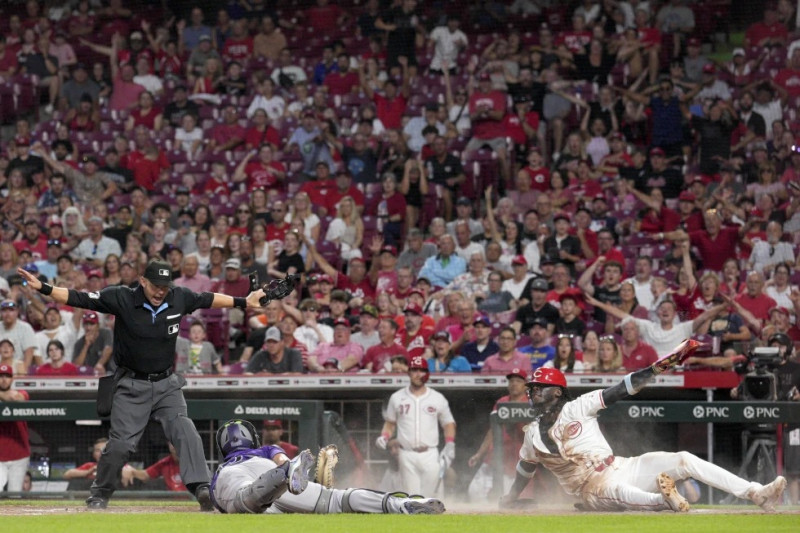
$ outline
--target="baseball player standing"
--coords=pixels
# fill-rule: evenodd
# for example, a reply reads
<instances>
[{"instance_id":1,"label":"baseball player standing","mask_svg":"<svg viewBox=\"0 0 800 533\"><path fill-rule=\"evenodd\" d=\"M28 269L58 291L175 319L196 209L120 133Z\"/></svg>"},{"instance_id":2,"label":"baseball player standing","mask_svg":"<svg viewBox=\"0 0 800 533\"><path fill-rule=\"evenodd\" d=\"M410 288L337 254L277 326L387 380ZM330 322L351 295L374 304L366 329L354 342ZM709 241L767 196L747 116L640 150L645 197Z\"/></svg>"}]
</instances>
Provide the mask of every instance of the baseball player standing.
<instances>
[{"instance_id":1,"label":"baseball player standing","mask_svg":"<svg viewBox=\"0 0 800 533\"><path fill-rule=\"evenodd\" d=\"M421 494L439 485L440 472L445 472L455 458L455 447L456 425L445 397L440 393L426 386L429 375L427 362L423 356L413 356L410 361L408 374L410 379L410 385L394 393L390 398L384 417L385 421L381 434L376 441L376 446L385 450L389 441L396 431L400 447L398 459L402 489L412 494ZM438 451L439 437L439 424L443 428L445 444L441 452Z\"/></svg>"},{"instance_id":2,"label":"baseball player standing","mask_svg":"<svg viewBox=\"0 0 800 533\"><path fill-rule=\"evenodd\" d=\"M167 438L175 447L180 458L180 474L185 485L195 496L204 511L213 511L208 488L210 475L206 465L202 442L193 422L187 417L187 406L181 390L186 383L183 377L172 372L181 317L201 308L260 308L259 300L266 296L263 290L254 291L244 298L208 292L198 294L184 287L173 287L170 263L153 259L147 266L136 288L112 286L97 292L81 292L44 283L20 267L17 271L30 286L58 303L115 315L114 338L114 360L117 366L110 418L109 440L100 458L90 496L86 502L89 509L105 509L114 490L122 468L135 448L144 429L151 417L160 422Z\"/></svg>"},{"instance_id":3,"label":"baseball player standing","mask_svg":"<svg viewBox=\"0 0 800 533\"><path fill-rule=\"evenodd\" d=\"M0 422L0 491L8 484L8 492L21 492L25 475L30 462L30 448L27 422L23 420ZM21 402L29 400L28 391L19 391L12 388L14 372L10 365L2 364L0 368L0 402Z\"/></svg>"},{"instance_id":4,"label":"baseball player standing","mask_svg":"<svg viewBox=\"0 0 800 533\"><path fill-rule=\"evenodd\" d=\"M667 510L687 512L690 504L676 490L675 481L692 478L743 499L749 499L769 512L781 502L787 479L780 476L767 485L746 481L720 467L700 459L689 452L653 452L630 458L615 457L598 424L599 411L618 401L627 399L639 392L655 376L681 363L701 345L694 340L686 340L675 350L649 367L627 375L622 382L606 389L589 392L573 400L568 393L565 376L558 369L542 368L536 370L527 385L529 398L536 411L534 422L529 425L520 451L516 477L511 489L501 500L501 505L515 501L535 473L537 466L541 464L552 472L567 493L582 499L582 508L595 511L644 510L650 511Z\"/></svg>"},{"instance_id":5,"label":"baseball player standing","mask_svg":"<svg viewBox=\"0 0 800 533\"><path fill-rule=\"evenodd\" d=\"M211 480L211 494L214 505L223 513L265 513L269 514L298 513L330 514L339 513L414 514L441 514L446 509L440 500L358 488L331 489L333 468L339 458L334 445L321 449L316 464L317 482L310 481L311 470L314 466L314 459L307 449L290 461L281 447L270 445L261 446L254 426L246 420L230 420L222 425L216 435L216 442L223 460Z\"/></svg>"}]
</instances>

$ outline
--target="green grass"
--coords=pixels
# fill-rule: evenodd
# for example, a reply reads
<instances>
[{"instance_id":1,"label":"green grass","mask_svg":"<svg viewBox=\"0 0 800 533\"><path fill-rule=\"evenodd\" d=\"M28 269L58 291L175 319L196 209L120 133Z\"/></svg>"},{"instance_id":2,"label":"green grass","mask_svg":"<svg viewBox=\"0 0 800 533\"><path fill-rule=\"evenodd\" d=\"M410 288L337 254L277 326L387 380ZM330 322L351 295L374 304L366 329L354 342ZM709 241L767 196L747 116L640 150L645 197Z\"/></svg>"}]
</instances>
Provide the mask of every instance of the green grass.
<instances>
[{"instance_id":1,"label":"green grass","mask_svg":"<svg viewBox=\"0 0 800 533\"><path fill-rule=\"evenodd\" d=\"M419 531L426 533L455 532L461 533L478 532L482 533L524 531L534 527L537 531L558 532L590 531L596 533L624 531L630 533L667 532L711 532L729 533L737 531L797 532L800 518L797 514L703 514L704 508L684 516L670 513L646 514L629 513L609 514L582 514L571 512L560 515L529 513L525 515L469 515L447 514L439 516L322 515L210 515L193 512L196 504L146 501L112 502L111 509L118 508L117 512L82 512L82 502L68 501L2 501L0 505L0 522L3 533L74 532L128 533L192 531L192 533L228 531L256 531L266 527L271 531L285 531L289 533L348 533L374 531L380 533ZM46 509L43 514L35 516L9 516L10 507L22 507ZM179 512L137 513L136 506L175 508ZM120 514L119 509L131 508L132 514ZM741 506L732 508L740 512L749 508Z\"/></svg>"}]
</instances>

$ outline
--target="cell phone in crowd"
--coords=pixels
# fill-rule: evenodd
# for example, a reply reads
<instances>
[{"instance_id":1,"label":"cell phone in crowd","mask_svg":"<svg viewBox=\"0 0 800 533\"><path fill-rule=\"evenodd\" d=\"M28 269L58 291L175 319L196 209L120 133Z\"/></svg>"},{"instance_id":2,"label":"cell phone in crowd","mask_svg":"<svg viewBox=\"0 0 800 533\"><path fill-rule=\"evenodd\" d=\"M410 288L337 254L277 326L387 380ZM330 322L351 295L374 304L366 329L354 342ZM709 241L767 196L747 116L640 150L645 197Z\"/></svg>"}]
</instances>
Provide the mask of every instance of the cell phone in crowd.
<instances>
[{"instance_id":1,"label":"cell phone in crowd","mask_svg":"<svg viewBox=\"0 0 800 533\"><path fill-rule=\"evenodd\" d=\"M253 272L249 274L250 293L251 292L255 291L260 288L258 276L258 272Z\"/></svg>"}]
</instances>

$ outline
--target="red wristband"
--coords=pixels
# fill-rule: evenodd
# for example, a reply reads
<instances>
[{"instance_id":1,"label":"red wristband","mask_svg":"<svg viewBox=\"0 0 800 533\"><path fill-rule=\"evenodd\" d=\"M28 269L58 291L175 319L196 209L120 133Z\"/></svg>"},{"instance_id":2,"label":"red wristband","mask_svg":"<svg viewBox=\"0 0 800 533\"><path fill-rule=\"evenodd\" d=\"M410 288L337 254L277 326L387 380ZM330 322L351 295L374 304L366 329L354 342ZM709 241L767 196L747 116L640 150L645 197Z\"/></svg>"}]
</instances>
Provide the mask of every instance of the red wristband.
<instances>
[{"instance_id":1,"label":"red wristband","mask_svg":"<svg viewBox=\"0 0 800 533\"><path fill-rule=\"evenodd\" d=\"M445 443L453 443L455 442L455 438L453 437L445 437Z\"/></svg>"},{"instance_id":2,"label":"red wristband","mask_svg":"<svg viewBox=\"0 0 800 533\"><path fill-rule=\"evenodd\" d=\"M391 438L391 434L389 433L382 433L381 436L387 440L389 440Z\"/></svg>"}]
</instances>

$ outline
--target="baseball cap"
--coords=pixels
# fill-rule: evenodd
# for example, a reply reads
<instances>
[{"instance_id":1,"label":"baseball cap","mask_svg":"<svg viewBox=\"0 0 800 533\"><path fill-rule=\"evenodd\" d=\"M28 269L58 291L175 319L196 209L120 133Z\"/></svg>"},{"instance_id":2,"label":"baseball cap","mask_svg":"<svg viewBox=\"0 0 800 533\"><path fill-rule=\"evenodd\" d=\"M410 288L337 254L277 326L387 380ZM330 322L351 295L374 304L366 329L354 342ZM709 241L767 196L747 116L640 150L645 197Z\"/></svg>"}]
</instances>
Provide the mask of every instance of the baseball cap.
<instances>
[{"instance_id":1,"label":"baseball cap","mask_svg":"<svg viewBox=\"0 0 800 533\"><path fill-rule=\"evenodd\" d=\"M490 81L491 77L489 73L487 72L481 72L477 77L478 81Z\"/></svg>"},{"instance_id":2,"label":"baseball cap","mask_svg":"<svg viewBox=\"0 0 800 533\"><path fill-rule=\"evenodd\" d=\"M84 324L98 324L99 322L99 317L96 313L92 311L88 311L83 314L83 318L82 319Z\"/></svg>"},{"instance_id":3,"label":"baseball cap","mask_svg":"<svg viewBox=\"0 0 800 533\"><path fill-rule=\"evenodd\" d=\"M762 142L755 142L757 143L753 143L751 151L754 152L760 150L764 151L768 151L768 149L766 143Z\"/></svg>"},{"instance_id":4,"label":"baseball cap","mask_svg":"<svg viewBox=\"0 0 800 533\"><path fill-rule=\"evenodd\" d=\"M379 314L377 309L374 305L368 304L367 304L362 307L360 315L367 315L371 316L375 318L378 318Z\"/></svg>"},{"instance_id":5,"label":"baseball cap","mask_svg":"<svg viewBox=\"0 0 800 533\"><path fill-rule=\"evenodd\" d=\"M349 266L350 265L357 263L365 264L366 262L364 258L360 257L352 257L348 262Z\"/></svg>"},{"instance_id":6,"label":"baseball cap","mask_svg":"<svg viewBox=\"0 0 800 533\"><path fill-rule=\"evenodd\" d=\"M602 193L598 193L591 199L594 201L600 201L607 202L607 200L606 196Z\"/></svg>"},{"instance_id":7,"label":"baseball cap","mask_svg":"<svg viewBox=\"0 0 800 533\"><path fill-rule=\"evenodd\" d=\"M528 378L525 372L525 370L518 368L513 368L506 376L507 379L511 379L513 377L517 377L522 379L526 382Z\"/></svg>"},{"instance_id":8,"label":"baseball cap","mask_svg":"<svg viewBox=\"0 0 800 533\"><path fill-rule=\"evenodd\" d=\"M17 304L12 300L4 300L0 305L0 309L13 309L17 308Z\"/></svg>"},{"instance_id":9,"label":"baseball cap","mask_svg":"<svg viewBox=\"0 0 800 533\"><path fill-rule=\"evenodd\" d=\"M424 276L419 276L416 281L416 284L423 283L423 282L429 285L430 286L432 286L432 284L429 278Z\"/></svg>"},{"instance_id":10,"label":"baseball cap","mask_svg":"<svg viewBox=\"0 0 800 533\"><path fill-rule=\"evenodd\" d=\"M87 278L97 277L99 278L103 278L103 271L99 269L93 269L88 272Z\"/></svg>"},{"instance_id":11,"label":"baseball cap","mask_svg":"<svg viewBox=\"0 0 800 533\"><path fill-rule=\"evenodd\" d=\"M332 301L337 301L347 303L350 299L347 292L340 289L338 289L331 292L330 299Z\"/></svg>"},{"instance_id":12,"label":"baseball cap","mask_svg":"<svg viewBox=\"0 0 800 533\"><path fill-rule=\"evenodd\" d=\"M547 281L543 278L540 277L533 280L531 284L531 290L545 291L545 292L549 290L549 286Z\"/></svg>"},{"instance_id":13,"label":"baseball cap","mask_svg":"<svg viewBox=\"0 0 800 533\"><path fill-rule=\"evenodd\" d=\"M735 57L739 55L743 56L747 55L745 54L745 50L743 48L739 47L740 48L735 48L732 53L732 56Z\"/></svg>"},{"instance_id":14,"label":"baseball cap","mask_svg":"<svg viewBox=\"0 0 800 533\"><path fill-rule=\"evenodd\" d=\"M421 290L417 289L413 289L408 292L407 298L411 296L412 295L417 295L424 299L425 299L425 295L424 294Z\"/></svg>"},{"instance_id":15,"label":"baseball cap","mask_svg":"<svg viewBox=\"0 0 800 533\"><path fill-rule=\"evenodd\" d=\"M472 203L469 198L465 197L466 196L462 196L460 197L459 197L456 203L456 205L472 206Z\"/></svg>"},{"instance_id":16,"label":"baseball cap","mask_svg":"<svg viewBox=\"0 0 800 533\"><path fill-rule=\"evenodd\" d=\"M178 217L183 216L188 216L191 218L195 217L194 216L194 212L191 208L187 207L180 209L177 214Z\"/></svg>"},{"instance_id":17,"label":"baseball cap","mask_svg":"<svg viewBox=\"0 0 800 533\"><path fill-rule=\"evenodd\" d=\"M3 364L1 365L0 366L0 375L4 375L8 376L13 377L14 374L13 369L11 365Z\"/></svg>"},{"instance_id":18,"label":"baseball cap","mask_svg":"<svg viewBox=\"0 0 800 533\"><path fill-rule=\"evenodd\" d=\"M238 270L241 268L241 263L239 259L237 258L231 258L225 261L225 269L230 268Z\"/></svg>"},{"instance_id":19,"label":"baseball cap","mask_svg":"<svg viewBox=\"0 0 800 533\"><path fill-rule=\"evenodd\" d=\"M480 316L473 321L473 326L476 325L480 324L489 327L491 327L491 323L488 317L484 316Z\"/></svg>"},{"instance_id":20,"label":"baseball cap","mask_svg":"<svg viewBox=\"0 0 800 533\"><path fill-rule=\"evenodd\" d=\"M208 34L204 34L199 37L199 42L208 41L212 41L212 39L210 35Z\"/></svg>"},{"instance_id":21,"label":"baseball cap","mask_svg":"<svg viewBox=\"0 0 800 533\"><path fill-rule=\"evenodd\" d=\"M273 326L266 331L265 336L265 341L279 341L283 338L280 331L277 327Z\"/></svg>"},{"instance_id":22,"label":"baseball cap","mask_svg":"<svg viewBox=\"0 0 800 533\"><path fill-rule=\"evenodd\" d=\"M716 72L716 68L713 63L709 63L705 65L704 65L702 69L702 73L705 74L715 74Z\"/></svg>"},{"instance_id":23,"label":"baseball cap","mask_svg":"<svg viewBox=\"0 0 800 533\"><path fill-rule=\"evenodd\" d=\"M333 323L334 328L338 326L344 326L349 329L351 325L348 319L343 317L342 317L335 319Z\"/></svg>"},{"instance_id":24,"label":"baseball cap","mask_svg":"<svg viewBox=\"0 0 800 533\"><path fill-rule=\"evenodd\" d=\"M778 312L783 314L789 318L790 314L789 310L785 307L781 306L775 306L770 309L768 314L770 315L774 312Z\"/></svg>"},{"instance_id":25,"label":"baseball cap","mask_svg":"<svg viewBox=\"0 0 800 533\"><path fill-rule=\"evenodd\" d=\"M263 421L263 426L266 427L278 427L282 429L283 425L281 420L273 419L268 419Z\"/></svg>"},{"instance_id":26,"label":"baseball cap","mask_svg":"<svg viewBox=\"0 0 800 533\"><path fill-rule=\"evenodd\" d=\"M624 134L620 132L613 132L610 136L611 141L612 140L620 140L624 141L626 140Z\"/></svg>"},{"instance_id":27,"label":"baseball cap","mask_svg":"<svg viewBox=\"0 0 800 533\"><path fill-rule=\"evenodd\" d=\"M694 194L688 191L684 191L680 193L679 197L679 201L691 202L695 202L696 198Z\"/></svg>"},{"instance_id":28,"label":"baseball cap","mask_svg":"<svg viewBox=\"0 0 800 533\"><path fill-rule=\"evenodd\" d=\"M407 303L404 309L404 313L411 313L419 315L423 315L423 311L422 307L415 303L411 302L410 302L408 303Z\"/></svg>"},{"instance_id":29,"label":"baseball cap","mask_svg":"<svg viewBox=\"0 0 800 533\"><path fill-rule=\"evenodd\" d=\"M397 256L397 249L395 246L389 245L384 245L381 249L381 254L384 253L389 253L394 256Z\"/></svg>"},{"instance_id":30,"label":"baseball cap","mask_svg":"<svg viewBox=\"0 0 800 533\"><path fill-rule=\"evenodd\" d=\"M93 155L87 154L82 157L81 161L85 164L91 162L98 166L99 162L98 164L98 159L97 157Z\"/></svg>"},{"instance_id":31,"label":"baseball cap","mask_svg":"<svg viewBox=\"0 0 800 533\"><path fill-rule=\"evenodd\" d=\"M540 262L540 266L543 265L552 265L558 263L558 260L550 254L546 254L541 258Z\"/></svg>"},{"instance_id":32,"label":"baseball cap","mask_svg":"<svg viewBox=\"0 0 800 533\"><path fill-rule=\"evenodd\" d=\"M320 283L324 283L333 284L333 280L332 277L327 274L322 273L324 274L319 274L317 277L317 282Z\"/></svg>"},{"instance_id":33,"label":"baseball cap","mask_svg":"<svg viewBox=\"0 0 800 533\"><path fill-rule=\"evenodd\" d=\"M570 222L570 218L568 214L563 212L559 212L553 216L553 221L554 223L559 220L564 220L568 222L569 223Z\"/></svg>"},{"instance_id":34,"label":"baseball cap","mask_svg":"<svg viewBox=\"0 0 800 533\"><path fill-rule=\"evenodd\" d=\"M701 46L701 42L700 39L696 38L692 37L694 38L689 38L687 41L687 46L692 46L697 47Z\"/></svg>"},{"instance_id":35,"label":"baseball cap","mask_svg":"<svg viewBox=\"0 0 800 533\"><path fill-rule=\"evenodd\" d=\"M35 263L31 262L32 263L28 263L23 266L23 269L29 272L34 274L39 273L39 269Z\"/></svg>"},{"instance_id":36,"label":"baseball cap","mask_svg":"<svg viewBox=\"0 0 800 533\"><path fill-rule=\"evenodd\" d=\"M514 256L511 262L512 265L519 265L526 266L528 265L527 261L523 255L517 255L515 256Z\"/></svg>"},{"instance_id":37,"label":"baseball cap","mask_svg":"<svg viewBox=\"0 0 800 533\"><path fill-rule=\"evenodd\" d=\"M142 33L138 31L135 31L130 34L130 40L143 40L143 35Z\"/></svg>"},{"instance_id":38,"label":"baseball cap","mask_svg":"<svg viewBox=\"0 0 800 533\"><path fill-rule=\"evenodd\" d=\"M651 149L649 153L650 157L659 156L663 157L666 155L664 151L664 150L659 147L655 147Z\"/></svg>"},{"instance_id":39,"label":"baseball cap","mask_svg":"<svg viewBox=\"0 0 800 533\"><path fill-rule=\"evenodd\" d=\"M576 290L568 289L558 297L560 303L563 303L564 300L571 299L577 303L581 298L581 293Z\"/></svg>"},{"instance_id":40,"label":"baseball cap","mask_svg":"<svg viewBox=\"0 0 800 533\"><path fill-rule=\"evenodd\" d=\"M56 226L63 227L63 225L59 217L55 216L49 220L47 224L47 228L48 227Z\"/></svg>"},{"instance_id":41,"label":"baseball cap","mask_svg":"<svg viewBox=\"0 0 800 533\"><path fill-rule=\"evenodd\" d=\"M152 261L146 266L143 278L158 286L163 286L172 287L172 277L170 264L164 261Z\"/></svg>"},{"instance_id":42,"label":"baseball cap","mask_svg":"<svg viewBox=\"0 0 800 533\"><path fill-rule=\"evenodd\" d=\"M178 186L176 190L176 195L190 195L190 190L188 187L184 186Z\"/></svg>"},{"instance_id":43,"label":"baseball cap","mask_svg":"<svg viewBox=\"0 0 800 533\"><path fill-rule=\"evenodd\" d=\"M449 343L451 342L451 339L449 333L445 331L439 331L432 336L432 340L435 341L443 340Z\"/></svg>"},{"instance_id":44,"label":"baseball cap","mask_svg":"<svg viewBox=\"0 0 800 533\"><path fill-rule=\"evenodd\" d=\"M549 327L548 326L548 323L546 319L542 317L536 317L531 323L531 328L538 326L545 328Z\"/></svg>"}]
</instances>

